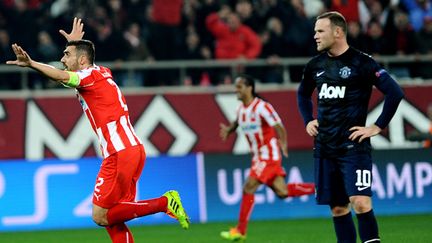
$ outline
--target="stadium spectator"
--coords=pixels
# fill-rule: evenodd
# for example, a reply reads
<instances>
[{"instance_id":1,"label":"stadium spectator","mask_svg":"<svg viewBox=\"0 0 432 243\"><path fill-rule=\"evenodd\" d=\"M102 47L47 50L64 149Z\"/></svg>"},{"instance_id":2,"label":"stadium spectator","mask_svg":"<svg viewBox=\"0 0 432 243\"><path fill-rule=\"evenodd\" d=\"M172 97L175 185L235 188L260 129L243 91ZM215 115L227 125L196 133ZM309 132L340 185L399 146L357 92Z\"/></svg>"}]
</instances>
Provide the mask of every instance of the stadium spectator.
<instances>
[{"instance_id":1,"label":"stadium spectator","mask_svg":"<svg viewBox=\"0 0 432 243\"><path fill-rule=\"evenodd\" d=\"M414 54L416 51L416 34L409 22L408 15L402 11L398 11L394 13L393 19L394 25L394 29L385 33L385 38L392 41L387 41L386 44L388 50L388 54L393 55L398 55L400 56ZM412 69L417 68L416 64L410 63L393 64L389 70L392 74L398 77L402 77L407 78L411 76Z\"/></svg>"},{"instance_id":2,"label":"stadium spectator","mask_svg":"<svg viewBox=\"0 0 432 243\"><path fill-rule=\"evenodd\" d=\"M214 55L216 59L229 59L244 60L257 58L261 52L262 44L257 34L249 27L241 23L239 16L230 10L229 6L224 5L219 12L210 14L206 19L206 25L209 31L213 34L215 41ZM213 83L231 83L230 70L225 69L219 71L219 75L213 80ZM241 66L237 66L237 73L243 73L245 69Z\"/></svg>"},{"instance_id":3,"label":"stadium spectator","mask_svg":"<svg viewBox=\"0 0 432 243\"><path fill-rule=\"evenodd\" d=\"M14 58L14 54L10 47L12 43L11 44L9 33L4 29L0 29L0 59L1 63L4 63L8 60L12 60Z\"/></svg>"},{"instance_id":4,"label":"stadium spectator","mask_svg":"<svg viewBox=\"0 0 432 243\"><path fill-rule=\"evenodd\" d=\"M425 17L423 26L420 31L416 35L416 53L424 55L432 55L432 17ZM432 62L419 62L421 63L416 63L412 73L412 77L421 77L427 79L432 79L432 68L431 70Z\"/></svg>"},{"instance_id":5,"label":"stadium spectator","mask_svg":"<svg viewBox=\"0 0 432 243\"><path fill-rule=\"evenodd\" d=\"M351 46L361 51L365 52L366 50L365 44L366 40L366 36L362 30L361 24L360 23L355 21L352 21L347 23L347 28L348 26L347 32L347 40L350 45Z\"/></svg>"},{"instance_id":6,"label":"stadium spectator","mask_svg":"<svg viewBox=\"0 0 432 243\"><path fill-rule=\"evenodd\" d=\"M255 79L247 75L240 75L235 80L235 89L237 97L241 102L237 110L236 120L227 125L220 123L220 136L224 142L230 134L235 132L239 126L245 135L249 144L252 157L250 172L244 184L239 216L237 226L227 231L221 232L221 237L232 241L245 240L248 222L254 206L254 194L260 185L264 184L271 188L279 198L295 197L313 194L315 191L313 183L286 183L285 180L286 173L282 166L282 156L288 157L288 152L286 131L280 117L271 104L263 100L256 94L255 87Z\"/></svg>"},{"instance_id":7,"label":"stadium spectator","mask_svg":"<svg viewBox=\"0 0 432 243\"><path fill-rule=\"evenodd\" d=\"M238 15L230 10L226 5L217 13L213 13L208 16L206 20L206 25L208 29L215 37L215 55L216 59L237 59L241 58L250 59L255 59L261 52L262 45L257 34L249 27L242 24Z\"/></svg>"},{"instance_id":8,"label":"stadium spectator","mask_svg":"<svg viewBox=\"0 0 432 243\"><path fill-rule=\"evenodd\" d=\"M391 25L393 21L393 17L392 14L393 10L395 7L387 5L383 6L382 1L378 0L362 0L364 1L359 1L360 18L360 22L362 25L362 29L366 29L369 22L374 21L378 21L384 30L389 24Z\"/></svg>"},{"instance_id":9,"label":"stadium spectator","mask_svg":"<svg viewBox=\"0 0 432 243\"><path fill-rule=\"evenodd\" d=\"M422 28L417 34L416 40L417 52L421 54L432 54L432 17L425 17L424 19L424 23Z\"/></svg>"},{"instance_id":10,"label":"stadium spectator","mask_svg":"<svg viewBox=\"0 0 432 243\"><path fill-rule=\"evenodd\" d=\"M255 9L257 14L266 22L272 17L276 17L281 20L283 24L289 23L291 17L291 13L290 9L291 5L290 1L270 0L259 0L255 5Z\"/></svg>"},{"instance_id":11,"label":"stadium spectator","mask_svg":"<svg viewBox=\"0 0 432 243\"><path fill-rule=\"evenodd\" d=\"M63 32L68 42L61 61L67 70L61 70L49 65L32 60L27 52L20 46L16 44L11 45L16 56L16 61L7 61L7 64L31 68L67 87L75 88L81 105L99 139L101 151L104 158L97 177L93 193L93 204L92 217L94 222L106 229L113 243L135 242L133 237L125 222L132 219L160 212L164 212L178 220L181 226L186 229L189 227L189 220L182 206L178 192L170 190L158 198L139 201L135 201L136 191L136 184L140 177L144 166L146 156L143 144L137 136L130 122L126 101L120 90L114 81L111 72L108 68L94 64L95 53L94 46L91 41L81 39L84 35L80 19L74 19L73 29L69 35Z\"/></svg>"},{"instance_id":12,"label":"stadium spectator","mask_svg":"<svg viewBox=\"0 0 432 243\"><path fill-rule=\"evenodd\" d=\"M364 52L371 55L376 56L387 54L388 54L388 50L387 41L384 35L383 28L378 21L372 20L368 25L367 32L365 40Z\"/></svg>"},{"instance_id":13,"label":"stadium spectator","mask_svg":"<svg viewBox=\"0 0 432 243\"><path fill-rule=\"evenodd\" d=\"M39 31L38 38L35 55L42 62L52 62L57 61L60 56L61 52L59 48L53 41L51 37L47 31ZM37 89L56 88L61 87L55 82L46 82L42 76L38 75L31 74L31 77L28 84L31 89Z\"/></svg>"},{"instance_id":14,"label":"stadium spectator","mask_svg":"<svg viewBox=\"0 0 432 243\"><path fill-rule=\"evenodd\" d=\"M135 22L133 22L129 24L127 29L123 32L123 38L124 38L126 42L128 47L127 50L128 56L127 54L126 60L137 61L141 60L142 61L147 61L155 59L153 58L151 53L148 48L145 39L142 38L141 32L141 28L139 24Z\"/></svg>"},{"instance_id":15,"label":"stadium spectator","mask_svg":"<svg viewBox=\"0 0 432 243\"><path fill-rule=\"evenodd\" d=\"M287 57L288 55L287 51L289 44L287 39L284 34L283 23L276 17L272 17L268 20L266 29L261 35L261 41L263 45L262 51L260 57L265 58L270 65L269 67L265 67L258 69L263 72L259 77L262 83L283 83L283 70L280 65L280 58Z\"/></svg>"},{"instance_id":16,"label":"stadium spectator","mask_svg":"<svg viewBox=\"0 0 432 243\"><path fill-rule=\"evenodd\" d=\"M101 61L118 61L125 60L128 54L128 52L123 51L127 49L127 44L120 30L115 28L113 23L108 14L107 9L100 5L91 10L91 17L87 20L89 25L92 29L95 35L94 40L95 45L98 46L98 59Z\"/></svg>"},{"instance_id":17,"label":"stadium spectator","mask_svg":"<svg viewBox=\"0 0 432 243\"><path fill-rule=\"evenodd\" d=\"M114 29L119 32L122 32L126 25L128 24L126 24L128 17L128 13L125 11L127 10L125 6L124 7L122 3L126 1L116 0L109 0L104 7L107 11L107 14L112 22L113 28Z\"/></svg>"},{"instance_id":18,"label":"stadium spectator","mask_svg":"<svg viewBox=\"0 0 432 243\"><path fill-rule=\"evenodd\" d=\"M153 24L150 30L150 41L155 59L158 60L170 60L175 59L178 47L182 40L182 35L180 34L181 14L182 10L183 0L152 0L151 7L152 5L152 18Z\"/></svg>"},{"instance_id":19,"label":"stadium spectator","mask_svg":"<svg viewBox=\"0 0 432 243\"><path fill-rule=\"evenodd\" d=\"M59 48L53 41L51 37L48 32L44 31L40 31L38 35L37 53L38 59L39 59L43 62L50 62L58 60L58 56L59 57L61 52L60 52Z\"/></svg>"},{"instance_id":20,"label":"stadium spectator","mask_svg":"<svg viewBox=\"0 0 432 243\"><path fill-rule=\"evenodd\" d=\"M388 51L390 55L399 54L397 55L413 54L415 46L414 41L415 32L411 24L410 24L408 15L404 12L396 8L386 9L386 12L383 12L381 5L377 0L371 9L372 15L371 19L379 21L383 29L386 39L395 40L393 41L389 41L385 44L388 45Z\"/></svg>"},{"instance_id":21,"label":"stadium spectator","mask_svg":"<svg viewBox=\"0 0 432 243\"><path fill-rule=\"evenodd\" d=\"M9 60L11 60L15 57L14 53L10 48L12 44L10 40L10 37L8 32L4 29L0 29L0 61L2 64ZM0 90L7 90L11 89L13 90L22 88L20 84L17 82L11 82L11 80L17 80L21 79L19 74L9 73L5 73L0 75Z\"/></svg>"},{"instance_id":22,"label":"stadium spectator","mask_svg":"<svg viewBox=\"0 0 432 243\"><path fill-rule=\"evenodd\" d=\"M186 37L186 46L182 50L179 57L180 59L189 60L209 60L212 58L212 54L210 48L206 46L201 45L199 35L193 31L189 31ZM205 83L201 82L204 74L210 71L205 69L199 68L189 68L186 73L187 75L186 80L183 81L185 85L208 85L211 83Z\"/></svg>"},{"instance_id":23,"label":"stadium spectator","mask_svg":"<svg viewBox=\"0 0 432 243\"><path fill-rule=\"evenodd\" d=\"M25 47L33 53L36 49L37 42L34 41L38 34L39 30L38 22L37 21L40 14L37 10L29 9L26 0L16 0L14 8L9 8L6 12L8 20L14 25L9 27L9 33L13 42L17 42L22 44Z\"/></svg>"},{"instance_id":24,"label":"stadium spectator","mask_svg":"<svg viewBox=\"0 0 432 243\"><path fill-rule=\"evenodd\" d=\"M285 3L284 7L286 11L288 18L287 22L282 22L284 25L284 37L287 41L287 45L285 48L287 53L287 57L297 57L310 56L316 54L316 51L312 48L309 47L314 44L313 41L313 24L311 20L306 17L305 13L304 6L301 0L290 0ZM297 66L293 65L289 67L289 79L293 82L299 82L301 78L303 67L299 65Z\"/></svg>"},{"instance_id":25,"label":"stadium spectator","mask_svg":"<svg viewBox=\"0 0 432 243\"><path fill-rule=\"evenodd\" d=\"M128 54L125 59L127 61L143 61L150 62L154 61L154 59L150 52L146 42L141 35L141 28L138 23L134 22L129 24L129 26L123 33L123 37L126 43L127 47L127 52ZM146 76L147 72L146 70L136 70L135 72L131 73L128 72L120 74L121 84L124 86L144 86L147 78Z\"/></svg>"},{"instance_id":26,"label":"stadium spectator","mask_svg":"<svg viewBox=\"0 0 432 243\"><path fill-rule=\"evenodd\" d=\"M260 17L260 16L255 13L252 3L248 0L238 0L236 4L235 5L235 13L237 13L240 19L241 23L242 23L247 26L248 26L253 30L258 33L263 30L264 26L263 23L265 23Z\"/></svg>"},{"instance_id":27,"label":"stadium spectator","mask_svg":"<svg viewBox=\"0 0 432 243\"><path fill-rule=\"evenodd\" d=\"M325 11L326 9L324 2L321 0L303 0L304 8L305 10L305 14L308 19L313 19L317 16Z\"/></svg>"},{"instance_id":28,"label":"stadium spectator","mask_svg":"<svg viewBox=\"0 0 432 243\"><path fill-rule=\"evenodd\" d=\"M203 46L208 46L214 54L214 45L213 47L214 38L206 26L206 20L207 16L214 12L216 12L220 9L219 1L213 0L205 0L197 7L196 11L195 24L194 22L195 29L197 33L200 37L201 42Z\"/></svg>"},{"instance_id":29,"label":"stadium spectator","mask_svg":"<svg viewBox=\"0 0 432 243\"><path fill-rule=\"evenodd\" d=\"M400 0L403 4L403 5L407 10L409 15L410 21L415 31L419 31L422 27L424 22L423 21L425 17L432 17L432 4L431 0Z\"/></svg>"},{"instance_id":30,"label":"stadium spectator","mask_svg":"<svg viewBox=\"0 0 432 243\"><path fill-rule=\"evenodd\" d=\"M360 21L360 17L359 2L362 0L327 0L327 6L329 10L340 12L341 14L345 16L347 22L356 21L354 22L358 22Z\"/></svg>"},{"instance_id":31,"label":"stadium spectator","mask_svg":"<svg viewBox=\"0 0 432 243\"><path fill-rule=\"evenodd\" d=\"M152 21L149 30L149 35L148 44L156 61L161 60L172 60L178 58L178 51L180 48L185 35L181 27L183 0L151 0L151 19ZM154 81L156 81L156 85L178 85L179 82L177 73L171 70L155 71Z\"/></svg>"}]
</instances>

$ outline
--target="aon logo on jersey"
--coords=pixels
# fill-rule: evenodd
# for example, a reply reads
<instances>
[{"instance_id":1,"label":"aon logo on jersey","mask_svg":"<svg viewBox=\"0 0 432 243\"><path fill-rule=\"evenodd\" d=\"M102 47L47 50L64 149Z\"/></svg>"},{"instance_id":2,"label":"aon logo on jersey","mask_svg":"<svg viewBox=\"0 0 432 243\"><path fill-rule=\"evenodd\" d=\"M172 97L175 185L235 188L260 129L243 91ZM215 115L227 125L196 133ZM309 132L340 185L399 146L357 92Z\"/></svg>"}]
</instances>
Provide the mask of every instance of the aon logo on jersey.
<instances>
[{"instance_id":1,"label":"aon logo on jersey","mask_svg":"<svg viewBox=\"0 0 432 243\"><path fill-rule=\"evenodd\" d=\"M324 83L321 88L320 92L319 93L319 99L327 98L328 99L340 98L344 98L345 94L346 87L344 86L328 86L327 83Z\"/></svg>"}]
</instances>

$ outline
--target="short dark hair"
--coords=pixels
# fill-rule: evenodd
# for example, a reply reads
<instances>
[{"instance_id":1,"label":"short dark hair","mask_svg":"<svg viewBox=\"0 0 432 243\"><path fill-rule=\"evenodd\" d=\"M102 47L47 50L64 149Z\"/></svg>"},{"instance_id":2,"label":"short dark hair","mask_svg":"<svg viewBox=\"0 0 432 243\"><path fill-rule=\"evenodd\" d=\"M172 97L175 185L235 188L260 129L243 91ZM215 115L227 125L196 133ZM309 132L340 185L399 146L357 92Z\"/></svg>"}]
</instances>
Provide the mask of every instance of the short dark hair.
<instances>
[{"instance_id":1,"label":"short dark hair","mask_svg":"<svg viewBox=\"0 0 432 243\"><path fill-rule=\"evenodd\" d=\"M75 46L78 52L84 53L88 57L89 61L93 64L95 61L95 47L93 43L89 40L71 40L73 41L69 41L66 45L66 47L71 46Z\"/></svg>"},{"instance_id":2,"label":"short dark hair","mask_svg":"<svg viewBox=\"0 0 432 243\"><path fill-rule=\"evenodd\" d=\"M336 11L329 11L331 12L326 12L316 17L318 18L315 19L329 19L332 25L337 26L342 28L342 29L346 36L347 34L347 23L344 16L340 13Z\"/></svg>"},{"instance_id":3,"label":"short dark hair","mask_svg":"<svg viewBox=\"0 0 432 243\"><path fill-rule=\"evenodd\" d=\"M256 94L255 87L256 79L253 77L249 75L245 74L241 74L236 77L239 78L243 79L246 86L248 86L252 87L252 93L253 97L258 97L257 92Z\"/></svg>"}]
</instances>

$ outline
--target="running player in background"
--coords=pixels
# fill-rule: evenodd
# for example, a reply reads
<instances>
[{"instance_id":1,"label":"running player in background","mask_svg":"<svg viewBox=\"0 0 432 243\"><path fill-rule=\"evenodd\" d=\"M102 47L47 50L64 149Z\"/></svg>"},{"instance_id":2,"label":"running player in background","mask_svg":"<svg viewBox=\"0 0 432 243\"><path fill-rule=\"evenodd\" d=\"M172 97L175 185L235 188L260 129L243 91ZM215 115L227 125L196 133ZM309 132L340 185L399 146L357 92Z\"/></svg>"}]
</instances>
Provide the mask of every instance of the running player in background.
<instances>
[{"instance_id":1,"label":"running player in background","mask_svg":"<svg viewBox=\"0 0 432 243\"><path fill-rule=\"evenodd\" d=\"M65 67L65 71L57 69L52 66L35 61L17 44L13 44L12 48L18 60L12 61L7 61L7 64L23 67L29 67L54 80L65 86L76 89L79 101L92 126L99 140L103 158L102 164L96 180L93 196L93 219L95 223L106 228L113 243L134 243L133 237L125 222L134 218L161 212L165 212L170 216L177 219L182 227L186 229L189 227L189 220L182 206L178 192L172 190L167 192L158 198L140 201L135 201L136 189L136 184L140 177L145 161L146 156L143 144L137 136L130 122L128 109L125 98L114 81L111 72L107 67L94 65L95 53L94 44L90 41L80 39L84 36L82 20L74 18L71 34L61 31L68 41L61 61Z\"/></svg>"},{"instance_id":2,"label":"running player in background","mask_svg":"<svg viewBox=\"0 0 432 243\"><path fill-rule=\"evenodd\" d=\"M388 125L404 95L396 81L369 56L349 46L346 39L347 31L347 24L344 17L339 12L327 12L317 17L315 25L315 38L317 45L317 50L322 53L315 57L306 65L301 83L298 90L298 105L305 124L307 133L315 138L314 156L315 160L315 182L317 186L316 203L329 205L332 213L334 226L338 242L356 242L356 230L352 218L350 205L357 215L359 236L364 243L380 242L377 222L373 212L371 199L372 171L372 163L370 137L377 135ZM373 85L385 95L383 110L373 125L365 126L368 110L368 105ZM313 104L311 99L312 93L317 88L317 118L313 118Z\"/></svg>"},{"instance_id":3,"label":"running player in background","mask_svg":"<svg viewBox=\"0 0 432 243\"><path fill-rule=\"evenodd\" d=\"M237 120L228 125L220 124L220 137L225 141L230 134L236 131L237 127L241 127L245 135L250 146L250 150L253 155L250 173L244 185L239 217L237 226L229 231L225 231L221 232L221 237L225 239L234 241L246 239L247 226L254 204L254 194L260 185L264 184L270 187L276 194L281 199L288 197L295 197L312 194L315 192L313 183L292 183L286 184L285 179L286 173L282 166L282 154L288 158L287 138L286 131L278 114L274 109L271 104L258 97L255 91L255 79L247 75L241 75L235 79L236 94L238 99L242 102L237 111Z\"/></svg>"}]
</instances>

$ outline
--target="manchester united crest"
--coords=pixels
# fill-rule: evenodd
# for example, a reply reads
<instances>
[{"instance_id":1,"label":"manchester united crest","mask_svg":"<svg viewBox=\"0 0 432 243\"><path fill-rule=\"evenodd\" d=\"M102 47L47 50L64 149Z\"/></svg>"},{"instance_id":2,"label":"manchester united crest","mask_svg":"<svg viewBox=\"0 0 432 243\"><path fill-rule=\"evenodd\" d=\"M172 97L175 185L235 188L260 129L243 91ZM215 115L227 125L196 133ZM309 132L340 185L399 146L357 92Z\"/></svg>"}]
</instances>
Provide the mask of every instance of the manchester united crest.
<instances>
[{"instance_id":1,"label":"manchester united crest","mask_svg":"<svg viewBox=\"0 0 432 243\"><path fill-rule=\"evenodd\" d=\"M351 74L351 69L349 67L345 66L339 70L339 74L341 78L345 79L349 77Z\"/></svg>"}]
</instances>

